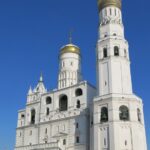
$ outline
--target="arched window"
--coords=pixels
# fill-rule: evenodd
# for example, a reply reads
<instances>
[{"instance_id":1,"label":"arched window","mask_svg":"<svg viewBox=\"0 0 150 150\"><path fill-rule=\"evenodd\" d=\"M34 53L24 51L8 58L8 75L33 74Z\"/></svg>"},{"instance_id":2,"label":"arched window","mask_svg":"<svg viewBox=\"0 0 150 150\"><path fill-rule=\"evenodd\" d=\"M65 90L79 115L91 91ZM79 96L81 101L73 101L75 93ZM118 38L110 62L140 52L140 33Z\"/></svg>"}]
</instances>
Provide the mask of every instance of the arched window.
<instances>
[{"instance_id":1,"label":"arched window","mask_svg":"<svg viewBox=\"0 0 150 150\"><path fill-rule=\"evenodd\" d=\"M114 56L119 56L119 48L120 47L116 46L114 48Z\"/></svg>"},{"instance_id":2,"label":"arched window","mask_svg":"<svg viewBox=\"0 0 150 150\"><path fill-rule=\"evenodd\" d=\"M79 89L76 89L75 94L76 96L80 96L84 94L83 93L82 89L78 88Z\"/></svg>"},{"instance_id":3,"label":"arched window","mask_svg":"<svg viewBox=\"0 0 150 150\"><path fill-rule=\"evenodd\" d=\"M35 117L36 113L35 109L32 109L31 112L31 124L35 124Z\"/></svg>"},{"instance_id":4,"label":"arched window","mask_svg":"<svg viewBox=\"0 0 150 150\"><path fill-rule=\"evenodd\" d=\"M129 120L129 110L127 106L121 106L119 109L120 115L119 113L120 119L120 120L127 121Z\"/></svg>"},{"instance_id":5,"label":"arched window","mask_svg":"<svg viewBox=\"0 0 150 150\"><path fill-rule=\"evenodd\" d=\"M107 56L107 48L104 48L103 51L103 57L106 58Z\"/></svg>"},{"instance_id":6,"label":"arched window","mask_svg":"<svg viewBox=\"0 0 150 150\"><path fill-rule=\"evenodd\" d=\"M60 97L59 102L59 110L62 111L67 111L68 107L68 99L66 95L64 95Z\"/></svg>"},{"instance_id":7,"label":"arched window","mask_svg":"<svg viewBox=\"0 0 150 150\"><path fill-rule=\"evenodd\" d=\"M141 112L139 108L138 107L137 112L138 121L141 122Z\"/></svg>"},{"instance_id":8,"label":"arched window","mask_svg":"<svg viewBox=\"0 0 150 150\"><path fill-rule=\"evenodd\" d=\"M100 120L103 124L103 122L107 122L108 120L108 108L106 107L102 107L101 110L101 120Z\"/></svg>"},{"instance_id":9,"label":"arched window","mask_svg":"<svg viewBox=\"0 0 150 150\"><path fill-rule=\"evenodd\" d=\"M77 106L75 107L80 108L81 107L80 100L77 101Z\"/></svg>"},{"instance_id":10,"label":"arched window","mask_svg":"<svg viewBox=\"0 0 150 150\"><path fill-rule=\"evenodd\" d=\"M52 103L52 98L48 96L46 99L46 103L47 105Z\"/></svg>"},{"instance_id":11,"label":"arched window","mask_svg":"<svg viewBox=\"0 0 150 150\"><path fill-rule=\"evenodd\" d=\"M21 114L21 117L22 119L26 117L25 116L24 114Z\"/></svg>"}]
</instances>

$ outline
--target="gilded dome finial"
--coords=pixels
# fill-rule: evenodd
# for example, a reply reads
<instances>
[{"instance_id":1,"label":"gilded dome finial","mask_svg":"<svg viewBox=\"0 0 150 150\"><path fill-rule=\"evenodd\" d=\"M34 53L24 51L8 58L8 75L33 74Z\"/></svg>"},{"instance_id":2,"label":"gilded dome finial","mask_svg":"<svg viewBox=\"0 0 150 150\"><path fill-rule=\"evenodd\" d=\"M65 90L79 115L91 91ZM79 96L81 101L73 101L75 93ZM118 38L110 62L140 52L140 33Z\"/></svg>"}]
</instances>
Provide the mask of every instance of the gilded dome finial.
<instances>
[{"instance_id":1,"label":"gilded dome finial","mask_svg":"<svg viewBox=\"0 0 150 150\"><path fill-rule=\"evenodd\" d=\"M69 44L66 45L61 48L61 54L68 53L75 53L80 55L80 48L72 43L72 31L70 31L69 34Z\"/></svg>"},{"instance_id":2,"label":"gilded dome finial","mask_svg":"<svg viewBox=\"0 0 150 150\"><path fill-rule=\"evenodd\" d=\"M123 0L98 0L98 6L100 11L104 8L109 6L113 6L118 8L121 9L122 1Z\"/></svg>"}]
</instances>

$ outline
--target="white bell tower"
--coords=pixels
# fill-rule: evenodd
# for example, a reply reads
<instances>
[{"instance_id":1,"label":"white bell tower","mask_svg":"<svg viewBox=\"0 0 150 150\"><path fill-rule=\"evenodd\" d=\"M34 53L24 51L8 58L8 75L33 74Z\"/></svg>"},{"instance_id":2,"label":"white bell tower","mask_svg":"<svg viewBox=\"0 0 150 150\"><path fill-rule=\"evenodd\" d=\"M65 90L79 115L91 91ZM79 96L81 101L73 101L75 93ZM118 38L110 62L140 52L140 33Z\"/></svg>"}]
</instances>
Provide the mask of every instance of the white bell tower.
<instances>
[{"instance_id":1,"label":"white bell tower","mask_svg":"<svg viewBox=\"0 0 150 150\"><path fill-rule=\"evenodd\" d=\"M122 20L122 14L121 7L122 3L121 0L98 0L99 15L100 19L99 30L99 34L97 46L97 96L94 100L93 113L93 150L147 150L145 131L144 119L142 99L133 94L132 87L131 75L130 70L130 61L128 47L129 49L128 43L124 36L124 28Z\"/></svg>"},{"instance_id":2,"label":"white bell tower","mask_svg":"<svg viewBox=\"0 0 150 150\"><path fill-rule=\"evenodd\" d=\"M97 47L97 57L98 64L97 68L98 74L98 94L101 95L106 95L111 93L122 94L132 94L132 87L130 69L130 61L128 49L128 42L125 40L124 35L124 29L122 21L121 5L121 1L120 0L116 0L111 2L115 4L108 5L104 4L113 0L102 0L99 2L100 18L99 37Z\"/></svg>"},{"instance_id":3,"label":"white bell tower","mask_svg":"<svg viewBox=\"0 0 150 150\"><path fill-rule=\"evenodd\" d=\"M60 61L59 70L58 85L58 89L60 89L68 87L76 84L80 82L82 78L81 73L81 61L80 48L72 43L72 39L70 36L70 43L62 47L60 53L59 59Z\"/></svg>"}]
</instances>

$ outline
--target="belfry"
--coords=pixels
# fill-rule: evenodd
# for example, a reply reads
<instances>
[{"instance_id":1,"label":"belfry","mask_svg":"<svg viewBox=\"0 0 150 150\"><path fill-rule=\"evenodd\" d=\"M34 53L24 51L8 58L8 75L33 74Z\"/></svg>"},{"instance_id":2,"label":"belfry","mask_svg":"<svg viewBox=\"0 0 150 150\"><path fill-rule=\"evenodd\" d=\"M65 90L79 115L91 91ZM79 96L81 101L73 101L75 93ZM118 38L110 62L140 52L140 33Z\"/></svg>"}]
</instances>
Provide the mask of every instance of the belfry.
<instances>
[{"instance_id":1,"label":"belfry","mask_svg":"<svg viewBox=\"0 0 150 150\"><path fill-rule=\"evenodd\" d=\"M58 85L57 89L49 91L45 88L43 77L42 74L37 85L33 89L30 87L27 97L26 108L18 111L18 120L16 132L16 141L15 150L147 150L143 108L142 99L137 96L133 93L130 67L129 46L124 34L124 29L122 15L122 0L98 0L99 20L99 30L96 50L97 76L97 86L95 87L86 81L83 80L81 70L81 52L80 48L72 43L72 40L60 49L59 60L59 64Z\"/></svg>"}]
</instances>

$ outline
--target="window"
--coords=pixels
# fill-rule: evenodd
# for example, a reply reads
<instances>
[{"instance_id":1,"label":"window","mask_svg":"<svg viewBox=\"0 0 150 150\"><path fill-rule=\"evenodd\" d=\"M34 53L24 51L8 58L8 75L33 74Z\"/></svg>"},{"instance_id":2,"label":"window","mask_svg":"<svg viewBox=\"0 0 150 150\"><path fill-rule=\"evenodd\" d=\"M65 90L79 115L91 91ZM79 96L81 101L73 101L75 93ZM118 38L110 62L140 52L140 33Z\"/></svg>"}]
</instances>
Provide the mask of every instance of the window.
<instances>
[{"instance_id":1,"label":"window","mask_svg":"<svg viewBox=\"0 0 150 150\"><path fill-rule=\"evenodd\" d=\"M105 14L107 17L107 9L105 9Z\"/></svg>"},{"instance_id":2,"label":"window","mask_svg":"<svg viewBox=\"0 0 150 150\"><path fill-rule=\"evenodd\" d=\"M64 95L60 97L59 104L59 110L62 111L67 111L68 107L68 99L66 95Z\"/></svg>"},{"instance_id":3,"label":"window","mask_svg":"<svg viewBox=\"0 0 150 150\"><path fill-rule=\"evenodd\" d=\"M46 108L46 114L48 117L49 113L50 113L49 108Z\"/></svg>"},{"instance_id":4,"label":"window","mask_svg":"<svg viewBox=\"0 0 150 150\"><path fill-rule=\"evenodd\" d=\"M66 139L63 139L63 145L66 145Z\"/></svg>"},{"instance_id":5,"label":"window","mask_svg":"<svg viewBox=\"0 0 150 150\"><path fill-rule=\"evenodd\" d=\"M24 114L21 114L21 115L22 120L25 116Z\"/></svg>"},{"instance_id":6,"label":"window","mask_svg":"<svg viewBox=\"0 0 150 150\"><path fill-rule=\"evenodd\" d=\"M80 139L78 135L76 138L76 143L80 143Z\"/></svg>"},{"instance_id":7,"label":"window","mask_svg":"<svg viewBox=\"0 0 150 150\"><path fill-rule=\"evenodd\" d=\"M35 124L35 116L36 114L35 109L32 109L31 112L31 124Z\"/></svg>"},{"instance_id":8,"label":"window","mask_svg":"<svg viewBox=\"0 0 150 150\"><path fill-rule=\"evenodd\" d=\"M104 146L106 146L106 138L104 138Z\"/></svg>"},{"instance_id":9,"label":"window","mask_svg":"<svg viewBox=\"0 0 150 150\"><path fill-rule=\"evenodd\" d=\"M77 122L76 124L76 128L78 129L79 128L79 124Z\"/></svg>"},{"instance_id":10,"label":"window","mask_svg":"<svg viewBox=\"0 0 150 150\"><path fill-rule=\"evenodd\" d=\"M103 51L103 57L106 58L107 56L107 48L104 48Z\"/></svg>"},{"instance_id":11,"label":"window","mask_svg":"<svg viewBox=\"0 0 150 150\"><path fill-rule=\"evenodd\" d=\"M31 136L32 135L32 131L31 129L29 135Z\"/></svg>"},{"instance_id":12,"label":"window","mask_svg":"<svg viewBox=\"0 0 150 150\"><path fill-rule=\"evenodd\" d=\"M108 35L106 34L104 35L105 39Z\"/></svg>"},{"instance_id":13,"label":"window","mask_svg":"<svg viewBox=\"0 0 150 150\"><path fill-rule=\"evenodd\" d=\"M125 140L125 146L127 146L127 140Z\"/></svg>"},{"instance_id":14,"label":"window","mask_svg":"<svg viewBox=\"0 0 150 150\"><path fill-rule=\"evenodd\" d=\"M47 105L52 103L52 98L51 97L47 97L46 99L46 103Z\"/></svg>"},{"instance_id":15,"label":"window","mask_svg":"<svg viewBox=\"0 0 150 150\"><path fill-rule=\"evenodd\" d=\"M120 47L116 46L114 48L114 56L119 56L119 48Z\"/></svg>"},{"instance_id":16,"label":"window","mask_svg":"<svg viewBox=\"0 0 150 150\"><path fill-rule=\"evenodd\" d=\"M120 112L119 117L120 115L120 120L127 121L129 120L129 110L127 106L121 106L119 109Z\"/></svg>"},{"instance_id":17,"label":"window","mask_svg":"<svg viewBox=\"0 0 150 150\"><path fill-rule=\"evenodd\" d=\"M115 8L115 17L117 14L117 10Z\"/></svg>"},{"instance_id":18,"label":"window","mask_svg":"<svg viewBox=\"0 0 150 150\"><path fill-rule=\"evenodd\" d=\"M138 121L141 122L141 112L139 108L138 107L137 112Z\"/></svg>"},{"instance_id":19,"label":"window","mask_svg":"<svg viewBox=\"0 0 150 150\"><path fill-rule=\"evenodd\" d=\"M81 107L80 100L77 101L77 106L75 107L80 108Z\"/></svg>"},{"instance_id":20,"label":"window","mask_svg":"<svg viewBox=\"0 0 150 150\"><path fill-rule=\"evenodd\" d=\"M82 89L78 88L80 89L76 89L75 94L76 96L80 96L84 94L83 93Z\"/></svg>"},{"instance_id":21,"label":"window","mask_svg":"<svg viewBox=\"0 0 150 150\"><path fill-rule=\"evenodd\" d=\"M110 7L110 15L112 15L112 9Z\"/></svg>"},{"instance_id":22,"label":"window","mask_svg":"<svg viewBox=\"0 0 150 150\"><path fill-rule=\"evenodd\" d=\"M47 134L47 127L45 130L45 134Z\"/></svg>"},{"instance_id":23,"label":"window","mask_svg":"<svg viewBox=\"0 0 150 150\"><path fill-rule=\"evenodd\" d=\"M101 120L100 120L103 124L103 122L107 122L108 120L108 108L106 107L102 107L101 110Z\"/></svg>"},{"instance_id":24,"label":"window","mask_svg":"<svg viewBox=\"0 0 150 150\"><path fill-rule=\"evenodd\" d=\"M125 48L124 51L124 57L127 57L127 52Z\"/></svg>"}]
</instances>

